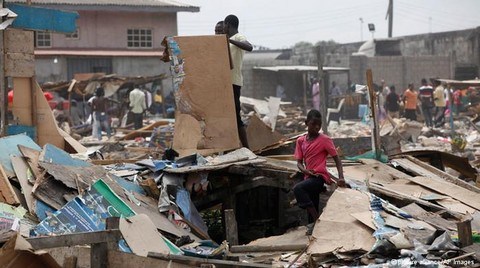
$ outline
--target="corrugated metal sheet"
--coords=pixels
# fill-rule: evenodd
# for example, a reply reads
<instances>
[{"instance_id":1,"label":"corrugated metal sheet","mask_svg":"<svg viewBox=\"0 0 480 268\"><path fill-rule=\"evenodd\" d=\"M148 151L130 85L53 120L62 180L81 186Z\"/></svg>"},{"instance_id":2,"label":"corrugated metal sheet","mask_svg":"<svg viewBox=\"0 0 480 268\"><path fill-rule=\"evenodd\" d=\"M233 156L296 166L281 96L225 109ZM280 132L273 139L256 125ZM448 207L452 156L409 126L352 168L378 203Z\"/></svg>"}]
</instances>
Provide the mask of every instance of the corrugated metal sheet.
<instances>
[{"instance_id":1,"label":"corrugated metal sheet","mask_svg":"<svg viewBox=\"0 0 480 268\"><path fill-rule=\"evenodd\" d=\"M176 1L172 0L31 0L32 5L62 5L85 6L119 6L142 7L166 7L180 9L177 11L186 11L199 12L199 7L190 5ZM25 4L27 0L7 0L6 3L16 3Z\"/></svg>"}]
</instances>

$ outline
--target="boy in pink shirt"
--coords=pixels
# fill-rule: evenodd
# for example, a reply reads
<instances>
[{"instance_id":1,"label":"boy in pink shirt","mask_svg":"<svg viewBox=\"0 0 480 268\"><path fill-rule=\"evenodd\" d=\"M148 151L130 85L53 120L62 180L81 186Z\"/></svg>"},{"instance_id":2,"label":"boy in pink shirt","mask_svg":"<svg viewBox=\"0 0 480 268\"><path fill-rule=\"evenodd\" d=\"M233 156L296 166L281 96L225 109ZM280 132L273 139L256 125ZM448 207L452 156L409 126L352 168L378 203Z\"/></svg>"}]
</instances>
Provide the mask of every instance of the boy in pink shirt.
<instances>
[{"instance_id":1,"label":"boy in pink shirt","mask_svg":"<svg viewBox=\"0 0 480 268\"><path fill-rule=\"evenodd\" d=\"M335 162L338 171L339 179L336 183L341 187L346 187L345 183L342 164L332 140L327 136L318 132L321 130L322 118L321 113L317 110L310 110L307 115L306 123L308 130L307 134L298 138L296 143L295 154L295 159L297 159L297 166L302 173L305 174L304 180L296 184L293 189L298 205L302 208L306 209L314 223L319 216L318 213L319 193L323 190L325 183L330 185L333 181L327 170L326 163L328 155L332 156Z\"/></svg>"}]
</instances>

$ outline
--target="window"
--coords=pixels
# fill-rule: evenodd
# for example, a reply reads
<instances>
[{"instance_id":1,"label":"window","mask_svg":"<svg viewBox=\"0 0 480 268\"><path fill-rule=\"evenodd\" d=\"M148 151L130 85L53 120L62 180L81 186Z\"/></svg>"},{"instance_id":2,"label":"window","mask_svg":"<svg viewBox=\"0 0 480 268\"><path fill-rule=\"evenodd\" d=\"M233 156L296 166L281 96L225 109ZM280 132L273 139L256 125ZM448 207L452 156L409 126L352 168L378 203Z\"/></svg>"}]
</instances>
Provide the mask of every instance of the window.
<instances>
[{"instance_id":1,"label":"window","mask_svg":"<svg viewBox=\"0 0 480 268\"><path fill-rule=\"evenodd\" d=\"M152 30L150 29L127 29L127 47L130 48L151 48L153 47L152 36Z\"/></svg>"},{"instance_id":2,"label":"window","mask_svg":"<svg viewBox=\"0 0 480 268\"><path fill-rule=\"evenodd\" d=\"M36 47L42 48L43 47L51 47L52 45L52 38L51 33L47 32L38 31L37 33L36 31L36 43L35 41Z\"/></svg>"},{"instance_id":3,"label":"window","mask_svg":"<svg viewBox=\"0 0 480 268\"><path fill-rule=\"evenodd\" d=\"M68 39L79 39L79 29L78 27L75 31L75 32L67 34L65 34L65 38Z\"/></svg>"}]
</instances>

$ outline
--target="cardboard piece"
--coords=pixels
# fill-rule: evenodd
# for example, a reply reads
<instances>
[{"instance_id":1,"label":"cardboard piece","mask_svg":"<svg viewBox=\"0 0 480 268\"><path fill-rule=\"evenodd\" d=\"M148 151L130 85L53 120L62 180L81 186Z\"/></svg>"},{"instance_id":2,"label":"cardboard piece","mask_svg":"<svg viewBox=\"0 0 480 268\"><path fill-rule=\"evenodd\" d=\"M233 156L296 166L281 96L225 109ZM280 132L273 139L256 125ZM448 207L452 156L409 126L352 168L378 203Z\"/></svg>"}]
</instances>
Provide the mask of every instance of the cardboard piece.
<instances>
[{"instance_id":1,"label":"cardboard piece","mask_svg":"<svg viewBox=\"0 0 480 268\"><path fill-rule=\"evenodd\" d=\"M64 148L64 139L58 132L56 123L49 105L43 94L41 89L36 82L32 85L32 79L28 78L18 78L13 78L14 92L14 96L22 96L21 98L17 97L13 99L13 103L12 110L15 118L18 118L19 124L24 125L34 125L33 116L35 116L37 121L36 123L38 138L38 143L41 147L48 142L53 144L60 148ZM36 98L36 113L33 115L32 93Z\"/></svg>"},{"instance_id":2,"label":"cardboard piece","mask_svg":"<svg viewBox=\"0 0 480 268\"><path fill-rule=\"evenodd\" d=\"M364 211L366 212L353 213L350 215L373 230L377 230L377 228L374 223L372 216L372 212L370 211Z\"/></svg>"},{"instance_id":3,"label":"cardboard piece","mask_svg":"<svg viewBox=\"0 0 480 268\"><path fill-rule=\"evenodd\" d=\"M186 155L185 151L195 150L201 153L206 152L211 153L238 148L240 143L237 129L229 59L228 44L223 35L215 36L171 37L166 38L168 51L171 56L171 67L174 85L174 89L177 107L173 147L181 155ZM193 127L194 131L189 134Z\"/></svg>"},{"instance_id":4,"label":"cardboard piece","mask_svg":"<svg viewBox=\"0 0 480 268\"><path fill-rule=\"evenodd\" d=\"M130 217L129 219L121 218L120 220L120 224L119 228L125 240L134 254L146 257L148 254L148 252L154 252L158 253L169 254L170 252L169 248L165 243L162 235L158 232L156 227L147 215L141 214Z\"/></svg>"},{"instance_id":5,"label":"cardboard piece","mask_svg":"<svg viewBox=\"0 0 480 268\"><path fill-rule=\"evenodd\" d=\"M249 148L253 151L260 150L268 146L275 144L281 140L285 138L285 137L276 131L272 131L272 129L265 124L258 116L254 115L250 117L250 120L247 129L247 137L249 144Z\"/></svg>"},{"instance_id":6,"label":"cardboard piece","mask_svg":"<svg viewBox=\"0 0 480 268\"><path fill-rule=\"evenodd\" d=\"M339 252L361 251L365 252L370 251L376 240L372 235L372 230L368 227L356 220L351 214L356 212L369 210L370 204L368 196L360 191L344 188L337 188L330 198L323 212L315 225L313 233L313 238L307 250L308 253L314 256L319 256L336 251Z\"/></svg>"},{"instance_id":7,"label":"cardboard piece","mask_svg":"<svg viewBox=\"0 0 480 268\"><path fill-rule=\"evenodd\" d=\"M11 238L0 250L0 264L4 267L18 267L41 268L60 268L61 266L48 254L43 251L36 252L32 250L32 246L19 234Z\"/></svg>"}]
</instances>

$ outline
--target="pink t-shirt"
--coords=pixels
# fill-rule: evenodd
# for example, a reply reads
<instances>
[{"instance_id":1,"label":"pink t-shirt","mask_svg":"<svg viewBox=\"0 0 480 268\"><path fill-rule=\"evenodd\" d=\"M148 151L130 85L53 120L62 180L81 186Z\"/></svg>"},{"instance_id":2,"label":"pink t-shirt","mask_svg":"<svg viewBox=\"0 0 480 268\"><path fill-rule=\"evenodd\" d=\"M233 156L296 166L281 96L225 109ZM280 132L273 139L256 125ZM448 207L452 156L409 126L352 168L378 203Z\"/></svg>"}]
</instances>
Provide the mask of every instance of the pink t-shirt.
<instances>
[{"instance_id":1,"label":"pink t-shirt","mask_svg":"<svg viewBox=\"0 0 480 268\"><path fill-rule=\"evenodd\" d=\"M317 174L321 174L327 184L331 184L333 182L329 175L326 165L327 157L328 155L335 156L337 155L337 151L331 138L325 135L321 134L313 140L309 141L307 139L307 134L298 138L296 144L295 153L294 155L297 160L303 160L305 166L307 170L313 170Z\"/></svg>"}]
</instances>

